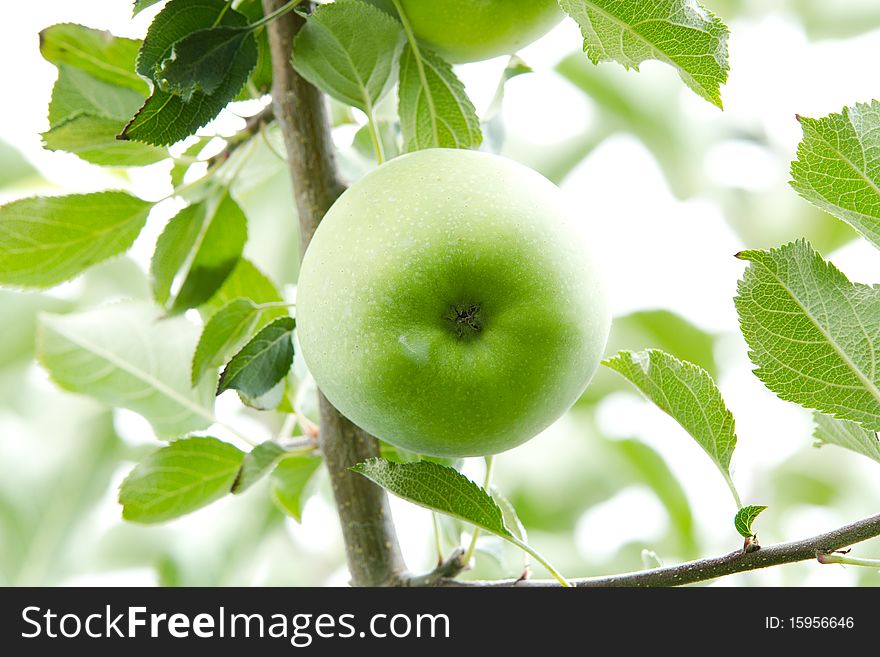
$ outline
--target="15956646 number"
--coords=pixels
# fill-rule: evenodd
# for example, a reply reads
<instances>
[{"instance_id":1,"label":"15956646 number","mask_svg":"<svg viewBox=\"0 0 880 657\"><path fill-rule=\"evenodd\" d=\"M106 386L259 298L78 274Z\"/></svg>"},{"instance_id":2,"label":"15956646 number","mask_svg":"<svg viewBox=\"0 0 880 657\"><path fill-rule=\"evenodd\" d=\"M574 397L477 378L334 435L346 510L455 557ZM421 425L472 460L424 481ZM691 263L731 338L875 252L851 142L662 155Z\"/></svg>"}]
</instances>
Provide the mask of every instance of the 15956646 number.
<instances>
[{"instance_id":1,"label":"15956646 number","mask_svg":"<svg viewBox=\"0 0 880 657\"><path fill-rule=\"evenodd\" d=\"M844 617L808 616L803 617L799 616L794 616L789 618L790 628L795 629L852 629L854 626L854 617Z\"/></svg>"}]
</instances>

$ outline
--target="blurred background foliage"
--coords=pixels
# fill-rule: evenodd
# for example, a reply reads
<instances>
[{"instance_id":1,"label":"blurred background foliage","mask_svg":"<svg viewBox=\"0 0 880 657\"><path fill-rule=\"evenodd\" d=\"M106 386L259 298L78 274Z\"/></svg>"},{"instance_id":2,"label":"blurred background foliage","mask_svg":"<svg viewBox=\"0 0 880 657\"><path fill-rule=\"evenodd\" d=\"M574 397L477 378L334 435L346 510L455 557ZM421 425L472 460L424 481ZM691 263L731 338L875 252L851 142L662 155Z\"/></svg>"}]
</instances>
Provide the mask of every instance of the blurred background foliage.
<instances>
[{"instance_id":1,"label":"blurred background foliage","mask_svg":"<svg viewBox=\"0 0 880 657\"><path fill-rule=\"evenodd\" d=\"M144 264L136 253L94 268L78 280L41 294L0 290L0 464L0 585L113 584L212 585L345 584L343 551L326 479L320 472L300 525L273 506L266 482L186 518L156 528L122 523L115 490L133 462L156 445L146 424L126 412L113 411L53 387L35 360L35 321L39 312L70 313L118 298L149 298ZM732 529L733 508L712 468L686 436L639 401L620 377L605 369L569 414L540 438L497 459L496 485L513 502L535 545L567 575L591 575L637 569L655 563L645 549L669 563L735 549L740 541ZM550 36L529 50L536 76L551 76L567 90L558 103L582 94L588 116L581 131L549 139L506 121L514 97L493 120L492 134L502 153L522 161L575 192L592 157L622 134L636 140L652 159L676 204L698 199L717 210L738 244L763 249L804 235L823 253L832 255L856 239L849 227L805 203L787 187L785 175L796 141L780 139L755 117L698 108L671 73L634 75L612 65L593 66L577 51L570 26L563 39ZM756 524L765 543L792 539L876 512L880 491L877 467L841 450L812 448L808 415L771 397L750 374L744 346L730 317L707 319L642 298L617 313L607 352L657 347L702 366L721 381L723 392L745 385L783 415L771 425L786 434L772 450L740 430L740 471L748 502L771 506ZM281 285L296 282L296 237L294 213L277 131L269 129L231 188L250 221L246 256ZM783 25L813 45L835 39L870 38L879 47L880 5L876 0L710 0L705 3L726 20L733 30L733 75L737 75L737 51L763 25ZM34 155L27 137L14 146L0 141L0 200L65 190L65 166L78 175L96 170L61 154ZM801 564L723 580L724 585L880 584L880 573ZM436 557L429 513L394 501L401 539L412 569L428 567ZM372 166L359 119L350 109L331 105L342 170L352 180ZM708 164L724 143L745 149L745 163L756 150L776 168L775 178L765 185L739 185L737 175L716 175ZM466 577L512 576L521 572L522 555L489 536L480 540L477 568ZM125 171L102 171L104 186L146 186L157 199L167 192L159 182L130 179ZM477 99L486 93L485 74L475 64L461 73ZM447 519L441 522L444 549L450 549L467 529ZM880 556L880 540L859 547L864 556ZM653 276L636 261L629 264L633 278ZM833 99L829 112L866 97ZM750 401L731 403L735 416L749 411ZM467 463L464 472L479 479L481 463ZM621 414L645 414L643 423L621 420ZM49 94L41 88L31 103L35 109ZM735 278L715 296L732 295ZM641 180L629 180L632 194L639 195ZM18 132L3 120L3 135ZM745 428L764 422L758 415Z\"/></svg>"}]
</instances>

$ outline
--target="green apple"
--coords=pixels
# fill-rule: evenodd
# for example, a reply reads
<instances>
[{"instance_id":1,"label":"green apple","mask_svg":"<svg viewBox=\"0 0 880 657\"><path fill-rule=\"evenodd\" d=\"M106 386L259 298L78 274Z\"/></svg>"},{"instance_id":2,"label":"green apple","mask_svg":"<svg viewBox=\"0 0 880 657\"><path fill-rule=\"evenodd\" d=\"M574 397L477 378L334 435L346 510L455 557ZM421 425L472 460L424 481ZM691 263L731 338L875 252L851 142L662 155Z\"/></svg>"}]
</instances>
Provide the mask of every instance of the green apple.
<instances>
[{"instance_id":1,"label":"green apple","mask_svg":"<svg viewBox=\"0 0 880 657\"><path fill-rule=\"evenodd\" d=\"M393 445L423 454L448 457L487 455L507 450L535 436L568 409L584 391L603 353L611 320L599 276L576 223L592 219L571 214L559 189L535 171L503 157L466 150L430 149L394 158L359 180L336 201L319 226L303 260L297 292L297 330L302 354L319 387L334 406L358 426Z\"/></svg>"},{"instance_id":2,"label":"green apple","mask_svg":"<svg viewBox=\"0 0 880 657\"><path fill-rule=\"evenodd\" d=\"M399 0L416 36L453 63L473 62L513 53L544 35L564 17L556 0ZM374 4L394 13L392 0L369 0Z\"/></svg>"}]
</instances>

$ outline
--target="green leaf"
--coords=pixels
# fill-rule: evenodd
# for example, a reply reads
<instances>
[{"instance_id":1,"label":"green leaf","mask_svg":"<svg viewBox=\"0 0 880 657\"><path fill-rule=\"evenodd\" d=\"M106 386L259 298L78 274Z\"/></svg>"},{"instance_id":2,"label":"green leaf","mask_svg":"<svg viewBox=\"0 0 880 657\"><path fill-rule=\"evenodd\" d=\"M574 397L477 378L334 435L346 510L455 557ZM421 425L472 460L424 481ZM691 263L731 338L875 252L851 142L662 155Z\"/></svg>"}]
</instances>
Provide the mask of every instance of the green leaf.
<instances>
[{"instance_id":1,"label":"green leaf","mask_svg":"<svg viewBox=\"0 0 880 657\"><path fill-rule=\"evenodd\" d=\"M506 84L511 80L522 75L532 73L533 69L521 58L517 54L510 57L502 74L496 89L495 93L484 118L487 122L495 118L502 110L505 93Z\"/></svg>"},{"instance_id":2,"label":"green leaf","mask_svg":"<svg viewBox=\"0 0 880 657\"><path fill-rule=\"evenodd\" d=\"M91 163L104 166L128 167L149 165L169 157L167 150L146 144L117 140L116 136L123 125L117 120L81 113L52 126L49 131L42 133L45 149L70 152Z\"/></svg>"},{"instance_id":3,"label":"green leaf","mask_svg":"<svg viewBox=\"0 0 880 657\"><path fill-rule=\"evenodd\" d=\"M249 74L256 64L258 55L256 43L253 38L245 39L222 80L210 94L195 90L189 99L161 90L161 67L172 54L176 43L193 32L215 27L244 27L249 22L241 13L228 8L224 0L171 0L156 17L151 25L137 59L137 72L152 79L157 86L152 95L119 135L120 139L130 139L156 145L169 145L189 136L212 119L232 100L247 81Z\"/></svg>"},{"instance_id":4,"label":"green leaf","mask_svg":"<svg viewBox=\"0 0 880 657\"><path fill-rule=\"evenodd\" d=\"M173 314L201 305L214 295L234 269L242 253L247 237L247 218L225 189L218 198L213 198L185 207L169 222L158 240L151 264L154 298ZM180 281L176 291L172 294L175 281Z\"/></svg>"},{"instance_id":5,"label":"green leaf","mask_svg":"<svg viewBox=\"0 0 880 657\"><path fill-rule=\"evenodd\" d=\"M32 181L38 181L42 178L39 173L27 159L15 148L4 141L0 140L0 189Z\"/></svg>"},{"instance_id":6,"label":"green leaf","mask_svg":"<svg viewBox=\"0 0 880 657\"><path fill-rule=\"evenodd\" d=\"M65 64L78 69L109 84L129 88L145 97L149 92L148 85L135 73L135 64L141 44L138 40L116 37L108 32L73 24L66 23L52 26L43 30L40 34L40 50L44 58L57 66Z\"/></svg>"},{"instance_id":7,"label":"green leaf","mask_svg":"<svg viewBox=\"0 0 880 657\"><path fill-rule=\"evenodd\" d=\"M49 106L49 123L53 126L76 115L86 114L118 120L121 124L127 121L143 102L146 95L132 89L103 81L84 71L61 62L58 66L58 77L54 85Z\"/></svg>"},{"instance_id":8,"label":"green leaf","mask_svg":"<svg viewBox=\"0 0 880 657\"><path fill-rule=\"evenodd\" d=\"M296 36L293 49L293 65L304 78L333 97L370 115L374 106L393 83L393 71L403 33L398 22L380 10L359 0L347 0L318 7L309 17L305 25Z\"/></svg>"},{"instance_id":9,"label":"green leaf","mask_svg":"<svg viewBox=\"0 0 880 657\"><path fill-rule=\"evenodd\" d=\"M257 64L250 76L249 84L237 95L236 100L242 100L251 98L254 91L257 95L270 93L273 77L271 57L267 30L263 29L254 33L257 41L258 53ZM236 10L245 16L251 25L265 17L261 0L243 0L236 5Z\"/></svg>"},{"instance_id":10,"label":"green leaf","mask_svg":"<svg viewBox=\"0 0 880 657\"><path fill-rule=\"evenodd\" d=\"M321 464L322 458L315 456L298 456L282 458L271 475L271 494L274 501L281 509L294 518L297 522L301 522L302 510L307 493L308 485Z\"/></svg>"},{"instance_id":11,"label":"green leaf","mask_svg":"<svg viewBox=\"0 0 880 657\"><path fill-rule=\"evenodd\" d=\"M536 559L543 566L564 586L571 586L552 565L505 525L504 514L490 494L453 468L428 461L408 463L396 463L377 458L373 458L350 468L401 498L423 507L457 518L496 535L513 544Z\"/></svg>"},{"instance_id":12,"label":"green leaf","mask_svg":"<svg viewBox=\"0 0 880 657\"><path fill-rule=\"evenodd\" d=\"M30 381L23 374L18 375L17 387L32 396L12 412L17 416L13 432L4 431L2 440L6 467L0 491L0 579L8 586L49 586L58 584L77 570L92 568L92 555L102 532L95 530L95 518L106 506L107 487L128 451L114 432L112 414L98 409L88 400L79 399ZM17 442L40 459L39 468L26 467L24 459L15 459L9 452Z\"/></svg>"},{"instance_id":13,"label":"green leaf","mask_svg":"<svg viewBox=\"0 0 880 657\"><path fill-rule=\"evenodd\" d=\"M430 461L460 470L464 461L460 458L453 458L439 457L419 454L390 444L389 443L379 440L380 453L380 457L385 460L391 461L397 463L406 463L424 460Z\"/></svg>"},{"instance_id":14,"label":"green leaf","mask_svg":"<svg viewBox=\"0 0 880 657\"><path fill-rule=\"evenodd\" d=\"M176 160L170 172L171 185L176 188L183 184L184 177L187 172L193 163L184 158L195 158L200 154L210 140L209 138L200 138L183 151L181 159Z\"/></svg>"},{"instance_id":15,"label":"green leaf","mask_svg":"<svg viewBox=\"0 0 880 657\"><path fill-rule=\"evenodd\" d=\"M880 358L880 288L851 282L832 264L825 261L804 239L767 251L746 250L736 256L751 263L737 287L736 305L743 334L750 349L749 356L756 367L754 374L781 398L837 417L862 423L867 429L880 430L880 370L874 365Z\"/></svg>"},{"instance_id":16,"label":"green leaf","mask_svg":"<svg viewBox=\"0 0 880 657\"><path fill-rule=\"evenodd\" d=\"M428 461L408 463L395 463L376 458L355 465L352 469L401 498L423 507L463 520L475 526L507 539L515 537L505 524L502 511L490 495L483 489L455 469Z\"/></svg>"},{"instance_id":17,"label":"green leaf","mask_svg":"<svg viewBox=\"0 0 880 657\"><path fill-rule=\"evenodd\" d=\"M691 362L703 368L713 376L717 374L717 364L714 356L716 336L703 330L681 316L666 310L645 310L634 312L619 318L615 318L615 332L623 333L622 339L631 342L641 340L643 345L660 349L667 352L676 354L680 359Z\"/></svg>"},{"instance_id":18,"label":"green leaf","mask_svg":"<svg viewBox=\"0 0 880 657\"><path fill-rule=\"evenodd\" d=\"M295 322L292 317L284 317L276 320L264 328L240 351L229 362L221 375L217 391L218 395L227 390L234 389L252 398L259 397L271 389L286 376L291 367L294 353L292 338Z\"/></svg>"},{"instance_id":19,"label":"green leaf","mask_svg":"<svg viewBox=\"0 0 880 657\"><path fill-rule=\"evenodd\" d=\"M165 146L173 144L190 136L218 115L235 96L245 83L253 66L244 56L236 59L227 77L215 93L209 95L196 91L187 103L180 97L157 89L118 136L119 140L134 140L158 146ZM248 50L246 44L242 51Z\"/></svg>"},{"instance_id":20,"label":"green leaf","mask_svg":"<svg viewBox=\"0 0 880 657\"><path fill-rule=\"evenodd\" d=\"M245 455L242 465L231 487L231 493L240 494L249 488L255 483L265 476L286 452L282 447L273 441L266 441L256 446L252 451Z\"/></svg>"},{"instance_id":21,"label":"green leaf","mask_svg":"<svg viewBox=\"0 0 880 657\"><path fill-rule=\"evenodd\" d=\"M47 288L72 278L89 267L127 250L143 228L152 204L124 192L111 191L90 194L49 197L35 197L19 200L0 207L0 284L25 287Z\"/></svg>"},{"instance_id":22,"label":"green leaf","mask_svg":"<svg viewBox=\"0 0 880 657\"><path fill-rule=\"evenodd\" d=\"M846 108L839 114L832 114L820 119L798 117L803 129L804 136L798 147L797 156L791 167L792 187L807 200L850 225L872 243L875 247L880 248L880 102L875 100L868 104L861 103Z\"/></svg>"},{"instance_id":23,"label":"green leaf","mask_svg":"<svg viewBox=\"0 0 880 657\"><path fill-rule=\"evenodd\" d=\"M637 350L653 348L674 354L681 360L693 363L705 369L712 377L717 376L718 370L715 355L716 336L703 330L684 318L666 310L643 310L614 318L613 326L606 349L606 354L612 355L622 350ZM610 370L601 367L595 374L579 403L595 404L611 393L625 389L628 384Z\"/></svg>"},{"instance_id":24,"label":"green leaf","mask_svg":"<svg viewBox=\"0 0 880 657\"><path fill-rule=\"evenodd\" d=\"M277 410L284 402L289 409L284 412L291 412L289 401L285 399L285 391L287 388L287 379L283 378L267 391L255 397L252 397L241 391L237 391L240 401L245 405L256 410L261 411Z\"/></svg>"},{"instance_id":25,"label":"green leaf","mask_svg":"<svg viewBox=\"0 0 880 657\"><path fill-rule=\"evenodd\" d=\"M399 129L398 123L379 119L374 122L375 131L382 146L386 161L400 155L400 147L398 143ZM352 146L356 152L369 160L376 159L376 151L370 124L365 124L358 129L352 141Z\"/></svg>"},{"instance_id":26,"label":"green leaf","mask_svg":"<svg viewBox=\"0 0 880 657\"><path fill-rule=\"evenodd\" d=\"M641 552L641 556L643 567L646 570L663 567L663 562L654 550L644 549Z\"/></svg>"},{"instance_id":27,"label":"green leaf","mask_svg":"<svg viewBox=\"0 0 880 657\"><path fill-rule=\"evenodd\" d=\"M191 437L176 441L154 452L132 470L120 486L119 501L123 508L123 519L144 524L159 523L185 515L216 501L227 494L236 478L244 458L244 453L232 445L211 437Z\"/></svg>"},{"instance_id":28,"label":"green leaf","mask_svg":"<svg viewBox=\"0 0 880 657\"><path fill-rule=\"evenodd\" d=\"M454 73L452 66L432 51L422 47L418 56L407 43L400 58L399 111L406 151L412 151L430 148L477 148L482 141L480 122L473 105L466 93L463 85Z\"/></svg>"},{"instance_id":29,"label":"green leaf","mask_svg":"<svg viewBox=\"0 0 880 657\"><path fill-rule=\"evenodd\" d=\"M50 130L42 134L46 148L71 152L94 164L113 166L140 166L154 163L168 157L167 150L147 145L116 140L116 136L131 116L143 102L144 95L129 88L105 82L79 69L63 63L59 65L59 76L54 86L49 107Z\"/></svg>"},{"instance_id":30,"label":"green leaf","mask_svg":"<svg viewBox=\"0 0 880 657\"><path fill-rule=\"evenodd\" d=\"M205 317L210 317L232 301L239 298L245 298L257 304L280 303L283 299L272 281L264 274L249 260L242 258L217 292L201 308ZM273 319L288 315L287 310L281 307L263 309L267 316Z\"/></svg>"},{"instance_id":31,"label":"green leaf","mask_svg":"<svg viewBox=\"0 0 880 657\"><path fill-rule=\"evenodd\" d=\"M254 37L247 27L222 26L199 30L188 35L174 44L171 57L164 61L156 74L162 90L178 95L188 102L196 90L211 95L223 84L228 72L233 66L246 40L253 41Z\"/></svg>"},{"instance_id":32,"label":"green leaf","mask_svg":"<svg viewBox=\"0 0 880 657\"><path fill-rule=\"evenodd\" d=\"M496 488L496 487L490 486L490 495L501 511L504 524L508 527L513 535L525 545L528 541L528 536L526 528L520 519L512 503ZM522 552L522 561L523 569L528 570L530 563L529 554L526 552Z\"/></svg>"},{"instance_id":33,"label":"green leaf","mask_svg":"<svg viewBox=\"0 0 880 657\"><path fill-rule=\"evenodd\" d=\"M213 423L213 381L206 380L195 389L190 386L189 365L199 330L184 318L159 320L155 307L144 303L118 303L71 315L40 315L37 334L39 360L54 381L63 389L89 395L110 406L130 409L144 416L160 436L176 437L190 431L202 429Z\"/></svg>"},{"instance_id":34,"label":"green leaf","mask_svg":"<svg viewBox=\"0 0 880 657\"><path fill-rule=\"evenodd\" d=\"M135 16L139 13L145 9L158 3L164 0L135 0L133 8L133 16Z\"/></svg>"},{"instance_id":35,"label":"green leaf","mask_svg":"<svg viewBox=\"0 0 880 657\"><path fill-rule=\"evenodd\" d=\"M680 548L684 557L689 557L697 553L697 541L695 536L693 515L687 494L678 479L662 456L653 448L640 440L632 439L608 441L608 445L620 455L632 471L634 480L649 487L666 509L671 524L680 540Z\"/></svg>"},{"instance_id":36,"label":"green leaf","mask_svg":"<svg viewBox=\"0 0 880 657\"><path fill-rule=\"evenodd\" d=\"M729 32L723 22L695 0L657 0L653 2L622 2L618 0L559 0L559 4L579 25L584 38L584 50L594 64L604 61L615 60L627 68L638 70L639 64L648 59L655 59L666 63L677 69L683 81L695 92L716 106L721 107L720 86L726 82L729 68L727 42Z\"/></svg>"},{"instance_id":37,"label":"green leaf","mask_svg":"<svg viewBox=\"0 0 880 657\"><path fill-rule=\"evenodd\" d=\"M689 362L681 361L662 351L651 349L640 352L622 351L612 358L605 360L603 364L619 373L636 386L646 397L674 419L691 435L709 456L729 482L729 465L737 440L734 429L734 418L727 408L713 379L705 370Z\"/></svg>"},{"instance_id":38,"label":"green leaf","mask_svg":"<svg viewBox=\"0 0 880 657\"><path fill-rule=\"evenodd\" d=\"M239 298L230 302L210 318L203 330L193 358L192 367L192 382L194 386L209 371L225 364L236 352L240 350L251 336L273 319L267 311L272 309L259 307L248 299Z\"/></svg>"},{"instance_id":39,"label":"green leaf","mask_svg":"<svg viewBox=\"0 0 880 657\"><path fill-rule=\"evenodd\" d=\"M38 294L0 289L0 315L3 319L3 336L0 342L0 375L14 376L14 364L32 361L34 353L37 317L40 312L53 312L57 313L70 312L74 303L45 294ZM6 395L1 395L6 405L15 403Z\"/></svg>"},{"instance_id":40,"label":"green leaf","mask_svg":"<svg viewBox=\"0 0 880 657\"><path fill-rule=\"evenodd\" d=\"M594 149L611 134L623 132L636 136L655 158L676 197L684 199L703 192L705 185L702 161L710 141L696 135L687 122L681 120L680 104L677 100L677 88L665 87L652 95L653 103L644 103L644 89L617 67L596 67L579 53L572 53L557 64L556 71L583 92L598 112L595 127L586 130L580 138L573 140L564 159L557 157L546 164L537 161L541 171L551 179L559 183Z\"/></svg>"},{"instance_id":41,"label":"green leaf","mask_svg":"<svg viewBox=\"0 0 880 657\"><path fill-rule=\"evenodd\" d=\"M521 75L532 73L533 69L520 57L512 55L502 74L491 102L483 117L483 133L491 152L498 153L502 150L506 135L505 125L502 115L506 85L510 80Z\"/></svg>"},{"instance_id":42,"label":"green leaf","mask_svg":"<svg viewBox=\"0 0 880 657\"><path fill-rule=\"evenodd\" d=\"M513 505L496 487L492 486L490 490L491 497L501 511L504 524L516 537L524 543L528 541L527 530L518 516Z\"/></svg>"},{"instance_id":43,"label":"green leaf","mask_svg":"<svg viewBox=\"0 0 880 657\"><path fill-rule=\"evenodd\" d=\"M876 432L867 430L857 423L846 420L839 420L821 413L814 413L815 430L813 436L816 440L815 446L820 447L826 444L836 445L863 455L880 463L880 441Z\"/></svg>"},{"instance_id":44,"label":"green leaf","mask_svg":"<svg viewBox=\"0 0 880 657\"><path fill-rule=\"evenodd\" d=\"M166 60L172 58L174 45L179 41L194 32L218 26L242 26L247 24L247 20L238 20L236 11L230 21L226 19L226 14L230 13L227 0L170 0L154 18L148 29L146 36L137 55L136 70L142 76L158 83L159 79L157 72Z\"/></svg>"},{"instance_id":45,"label":"green leaf","mask_svg":"<svg viewBox=\"0 0 880 657\"><path fill-rule=\"evenodd\" d=\"M769 507L766 506L751 505L740 508L737 512L734 519L734 525L739 534L745 538L749 538L755 535L752 525L759 514Z\"/></svg>"}]
</instances>

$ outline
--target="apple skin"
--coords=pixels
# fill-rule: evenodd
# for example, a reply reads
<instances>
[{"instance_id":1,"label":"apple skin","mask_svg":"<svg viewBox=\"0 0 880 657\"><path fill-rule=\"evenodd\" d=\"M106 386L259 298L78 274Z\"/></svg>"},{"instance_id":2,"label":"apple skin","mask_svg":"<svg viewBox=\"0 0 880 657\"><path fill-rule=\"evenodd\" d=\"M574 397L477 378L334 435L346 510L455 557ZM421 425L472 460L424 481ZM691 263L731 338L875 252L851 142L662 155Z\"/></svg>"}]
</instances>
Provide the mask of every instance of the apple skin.
<instances>
[{"instance_id":1,"label":"apple skin","mask_svg":"<svg viewBox=\"0 0 880 657\"><path fill-rule=\"evenodd\" d=\"M473 62L514 53L549 32L564 16L556 0L401 0L401 4L417 37L453 63ZM369 0L375 5L396 14L391 0Z\"/></svg>"},{"instance_id":2,"label":"apple skin","mask_svg":"<svg viewBox=\"0 0 880 657\"><path fill-rule=\"evenodd\" d=\"M466 150L430 149L394 158L359 180L336 201L320 224L304 257L297 290L297 331L302 355L321 390L337 409L361 428L393 445L422 454L446 457L480 456L502 452L529 440L563 414L581 396L603 353L611 321L597 271L559 188L528 167L498 156Z\"/></svg>"}]
</instances>

